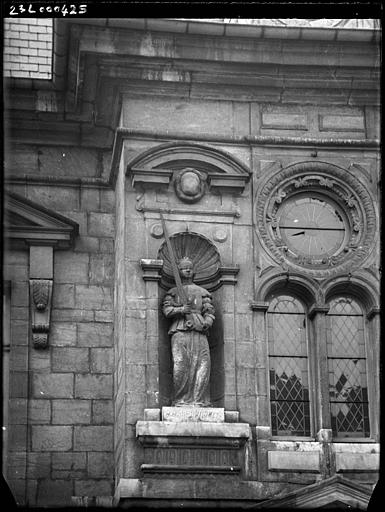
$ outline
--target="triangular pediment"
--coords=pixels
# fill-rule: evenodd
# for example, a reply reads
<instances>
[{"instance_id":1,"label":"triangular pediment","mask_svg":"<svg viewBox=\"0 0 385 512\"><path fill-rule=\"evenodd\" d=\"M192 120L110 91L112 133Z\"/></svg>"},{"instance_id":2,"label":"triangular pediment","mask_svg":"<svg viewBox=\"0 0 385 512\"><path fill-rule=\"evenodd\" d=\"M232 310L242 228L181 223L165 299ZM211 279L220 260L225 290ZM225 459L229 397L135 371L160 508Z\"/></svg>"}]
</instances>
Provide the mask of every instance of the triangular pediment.
<instances>
[{"instance_id":1,"label":"triangular pediment","mask_svg":"<svg viewBox=\"0 0 385 512\"><path fill-rule=\"evenodd\" d=\"M15 193L6 192L4 195L4 234L5 238L15 241L19 241L23 243L31 243L52 244L59 248L66 248L73 244L74 237L78 234L79 228L77 223L53 211L35 203Z\"/></svg>"},{"instance_id":2,"label":"triangular pediment","mask_svg":"<svg viewBox=\"0 0 385 512\"><path fill-rule=\"evenodd\" d=\"M334 476L303 488L289 493L284 496L270 499L260 503L255 508L302 509L338 509L342 510L347 509L366 510L371 496L371 491L366 487L354 481L345 478L339 475Z\"/></svg>"}]
</instances>

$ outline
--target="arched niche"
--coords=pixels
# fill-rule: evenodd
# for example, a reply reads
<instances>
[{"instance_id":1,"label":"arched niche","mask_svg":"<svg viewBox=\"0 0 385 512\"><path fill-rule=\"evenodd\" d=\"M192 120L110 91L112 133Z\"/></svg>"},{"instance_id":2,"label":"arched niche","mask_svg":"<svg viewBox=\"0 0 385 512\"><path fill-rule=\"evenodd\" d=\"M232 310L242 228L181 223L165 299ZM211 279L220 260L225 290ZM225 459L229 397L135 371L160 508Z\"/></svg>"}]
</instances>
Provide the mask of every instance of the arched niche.
<instances>
[{"instance_id":1,"label":"arched niche","mask_svg":"<svg viewBox=\"0 0 385 512\"><path fill-rule=\"evenodd\" d=\"M211 359L210 392L212 405L218 407L223 406L224 390L224 338L223 333L224 329L221 311L221 285L221 262L219 254L214 244L204 236L190 232L177 233L169 238L177 261L181 258L186 256L192 260L194 267L194 282L210 291L212 295L216 318L213 326L210 330L208 338L209 342ZM168 333L169 323L164 317L160 306L159 313L159 335L160 339L159 348L159 396L160 406L170 405L173 393L172 378L172 364L170 346L170 341ZM160 304L162 304L165 291L175 286L169 252L165 240L159 248L157 259L163 261L160 283L161 291L160 296Z\"/></svg>"},{"instance_id":2,"label":"arched niche","mask_svg":"<svg viewBox=\"0 0 385 512\"><path fill-rule=\"evenodd\" d=\"M219 253L213 243L202 235L192 232L177 233L170 237L170 241L177 261L186 256L192 260L194 267L194 281L197 285L205 287L210 291L214 288L220 275L221 262ZM165 240L161 246L158 253L158 259L163 260L162 276L160 284L164 289L168 289L172 286L175 286L170 256Z\"/></svg>"}]
</instances>

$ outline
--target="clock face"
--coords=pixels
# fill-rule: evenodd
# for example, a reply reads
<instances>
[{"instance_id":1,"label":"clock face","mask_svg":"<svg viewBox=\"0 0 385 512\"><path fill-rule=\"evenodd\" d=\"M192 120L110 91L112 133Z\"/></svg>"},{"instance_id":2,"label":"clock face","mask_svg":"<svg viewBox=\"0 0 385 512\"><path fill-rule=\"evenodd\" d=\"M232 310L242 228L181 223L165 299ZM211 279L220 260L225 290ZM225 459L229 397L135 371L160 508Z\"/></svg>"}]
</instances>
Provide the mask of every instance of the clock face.
<instances>
[{"instance_id":1,"label":"clock face","mask_svg":"<svg viewBox=\"0 0 385 512\"><path fill-rule=\"evenodd\" d=\"M343 248L347 233L347 220L339 207L331 201L325 200L323 196L311 196L297 195L285 201L277 214L278 227L278 234L288 249L296 256L314 259L321 259L335 255Z\"/></svg>"}]
</instances>

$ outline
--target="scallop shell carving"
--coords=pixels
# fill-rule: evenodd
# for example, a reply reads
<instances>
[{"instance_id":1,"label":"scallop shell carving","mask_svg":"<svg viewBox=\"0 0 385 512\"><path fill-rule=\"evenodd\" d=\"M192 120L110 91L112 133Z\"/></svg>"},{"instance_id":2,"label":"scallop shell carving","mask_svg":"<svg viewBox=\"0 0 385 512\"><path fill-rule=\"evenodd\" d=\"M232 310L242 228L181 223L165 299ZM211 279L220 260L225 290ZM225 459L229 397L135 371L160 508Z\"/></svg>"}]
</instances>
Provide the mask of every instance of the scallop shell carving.
<instances>
[{"instance_id":1,"label":"scallop shell carving","mask_svg":"<svg viewBox=\"0 0 385 512\"><path fill-rule=\"evenodd\" d=\"M218 277L221 264L219 254L216 248L207 238L192 232L179 233L170 236L170 241L172 245L177 263L182 258L186 256L192 260L194 267L194 282L203 286L212 282ZM158 258L163 260L162 281L166 287L175 286L172 269L171 262L166 242L164 242L160 248L158 254Z\"/></svg>"}]
</instances>

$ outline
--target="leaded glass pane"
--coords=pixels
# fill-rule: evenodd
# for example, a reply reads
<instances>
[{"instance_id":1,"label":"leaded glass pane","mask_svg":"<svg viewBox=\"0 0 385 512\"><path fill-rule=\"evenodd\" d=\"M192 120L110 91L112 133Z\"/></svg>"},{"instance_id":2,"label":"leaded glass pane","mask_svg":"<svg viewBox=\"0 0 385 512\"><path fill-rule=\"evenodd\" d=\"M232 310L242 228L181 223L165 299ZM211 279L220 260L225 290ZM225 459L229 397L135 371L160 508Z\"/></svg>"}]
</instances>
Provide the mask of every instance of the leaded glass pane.
<instances>
[{"instance_id":1,"label":"leaded glass pane","mask_svg":"<svg viewBox=\"0 0 385 512\"><path fill-rule=\"evenodd\" d=\"M363 359L329 359L329 382L330 398L336 401L362 401L366 400L366 361Z\"/></svg>"},{"instance_id":2,"label":"leaded glass pane","mask_svg":"<svg viewBox=\"0 0 385 512\"><path fill-rule=\"evenodd\" d=\"M273 300L269 309L269 351L270 355L291 356L307 356L305 315L302 305L292 297L288 296L283 296Z\"/></svg>"},{"instance_id":3,"label":"leaded glass pane","mask_svg":"<svg viewBox=\"0 0 385 512\"><path fill-rule=\"evenodd\" d=\"M328 353L330 357L334 357L343 356L347 354L351 357L355 356L360 357L365 357L364 335L363 334L362 316L338 316L330 315L330 319L332 335L330 341L328 349Z\"/></svg>"},{"instance_id":4,"label":"leaded glass pane","mask_svg":"<svg viewBox=\"0 0 385 512\"><path fill-rule=\"evenodd\" d=\"M270 390L272 429L273 435L281 435L310 436L310 414L307 353L305 317L304 311L300 302L291 296L281 296L271 301L268 318L270 376Z\"/></svg>"},{"instance_id":5,"label":"leaded glass pane","mask_svg":"<svg viewBox=\"0 0 385 512\"><path fill-rule=\"evenodd\" d=\"M329 392L332 428L335 436L340 437L365 437L370 435L369 429L368 408L367 383L363 316L359 305L351 299L345 298L340 298L332 301L328 315L328 338L327 343L329 379Z\"/></svg>"},{"instance_id":6,"label":"leaded glass pane","mask_svg":"<svg viewBox=\"0 0 385 512\"><path fill-rule=\"evenodd\" d=\"M353 403L345 402L343 403L331 403L331 419L333 434L339 437L370 437L369 418L368 403Z\"/></svg>"},{"instance_id":7,"label":"leaded glass pane","mask_svg":"<svg viewBox=\"0 0 385 512\"><path fill-rule=\"evenodd\" d=\"M270 395L272 400L284 400L288 401L301 400L309 400L308 391L308 383L307 358L283 358L274 356L270 358Z\"/></svg>"}]
</instances>

